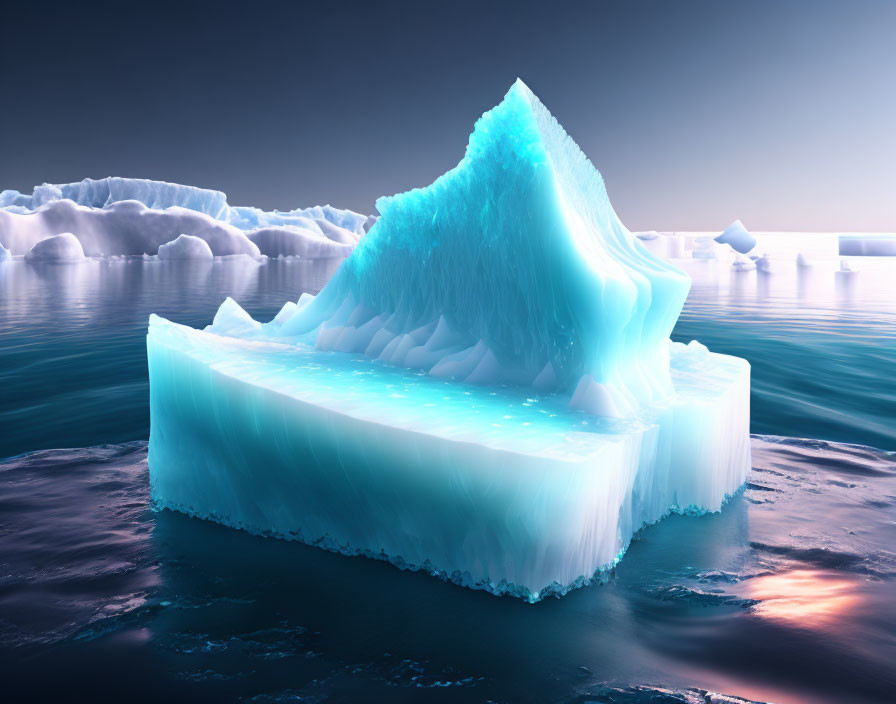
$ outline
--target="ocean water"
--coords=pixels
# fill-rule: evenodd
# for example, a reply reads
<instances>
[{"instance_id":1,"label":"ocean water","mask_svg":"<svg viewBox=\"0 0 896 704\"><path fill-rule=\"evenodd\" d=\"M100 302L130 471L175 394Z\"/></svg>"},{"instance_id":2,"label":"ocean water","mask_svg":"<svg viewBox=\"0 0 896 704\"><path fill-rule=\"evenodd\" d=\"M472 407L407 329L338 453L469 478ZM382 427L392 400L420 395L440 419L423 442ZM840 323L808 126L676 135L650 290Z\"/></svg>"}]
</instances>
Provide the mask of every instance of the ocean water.
<instances>
[{"instance_id":1,"label":"ocean water","mask_svg":"<svg viewBox=\"0 0 896 704\"><path fill-rule=\"evenodd\" d=\"M460 588L418 573L403 573L390 565L247 534L148 506L146 324L151 311L196 327L206 324L227 294L260 319L273 317L284 301L321 288L336 264L291 261L184 263L130 259L65 266L0 265L0 459L0 548L0 678L9 701L73 698L97 701L294 702L423 701L474 702L886 702L896 693L896 374L896 261L861 260L861 274L846 278L821 265L807 272L731 275L708 266L694 271L694 287L674 336L745 357L753 364L752 416L754 467L749 483L720 513L697 518L674 516L644 530L606 583L533 605Z\"/></svg>"}]
</instances>

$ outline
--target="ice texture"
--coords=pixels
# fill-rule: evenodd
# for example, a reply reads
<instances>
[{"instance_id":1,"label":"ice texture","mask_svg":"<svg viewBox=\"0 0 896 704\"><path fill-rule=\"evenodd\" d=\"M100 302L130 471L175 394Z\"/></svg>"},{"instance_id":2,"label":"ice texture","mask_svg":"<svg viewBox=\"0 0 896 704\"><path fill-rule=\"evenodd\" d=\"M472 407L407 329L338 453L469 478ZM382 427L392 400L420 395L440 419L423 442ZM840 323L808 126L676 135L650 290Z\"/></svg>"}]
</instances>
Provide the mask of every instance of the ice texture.
<instances>
[{"instance_id":1,"label":"ice texture","mask_svg":"<svg viewBox=\"0 0 896 704\"><path fill-rule=\"evenodd\" d=\"M647 252L622 224L610 204L601 175L527 87L518 81L499 106L479 119L461 163L427 187L378 200L379 219L320 295L276 332L311 342L318 348L353 352L460 381L528 386L543 391L573 391L580 382L599 385L607 413L624 414L642 404L669 395L668 338L689 289L689 279L671 265Z\"/></svg>"},{"instance_id":2,"label":"ice texture","mask_svg":"<svg viewBox=\"0 0 896 704\"><path fill-rule=\"evenodd\" d=\"M0 192L0 238L14 254L24 254L39 241L63 232L71 232L77 237L87 256L156 254L161 246L184 234L204 240L214 255L246 255L257 258L261 253L254 240L263 241L267 256L296 255L308 258L345 256L353 249L364 230L367 216L326 206L283 212L228 206L224 193L189 186L137 179L108 178L61 185L46 184L35 188L31 196L12 191Z\"/></svg>"},{"instance_id":3,"label":"ice texture","mask_svg":"<svg viewBox=\"0 0 896 704\"><path fill-rule=\"evenodd\" d=\"M602 418L568 410L565 397L524 395L511 388L461 385L339 352L318 352L310 347L228 337L222 333L242 334L254 322L245 314L240 322L230 315L220 334L197 331L153 316L149 334L151 433L149 453L151 492L156 508L169 508L263 535L293 539L344 553L388 560L402 568L419 569L463 585L533 601L585 585L616 563L637 530L671 512L715 512L744 481L749 467L749 365L741 359L708 353L702 346L673 343L671 359L675 397L630 420Z\"/></svg>"},{"instance_id":4,"label":"ice texture","mask_svg":"<svg viewBox=\"0 0 896 704\"><path fill-rule=\"evenodd\" d=\"M35 262L77 262L85 259L84 252L78 239L71 233L61 233L61 234L44 239L36 243L25 255L26 261Z\"/></svg>"},{"instance_id":5,"label":"ice texture","mask_svg":"<svg viewBox=\"0 0 896 704\"><path fill-rule=\"evenodd\" d=\"M5 261L11 258L11 254L8 249L6 249L0 241L0 261Z\"/></svg>"},{"instance_id":6,"label":"ice texture","mask_svg":"<svg viewBox=\"0 0 896 704\"><path fill-rule=\"evenodd\" d=\"M715 239L717 242L730 245L736 251L742 254L750 252L756 245L756 238L748 232L740 220L735 220Z\"/></svg>"},{"instance_id":7,"label":"ice texture","mask_svg":"<svg viewBox=\"0 0 896 704\"><path fill-rule=\"evenodd\" d=\"M145 179L108 177L101 179L85 179L79 182L66 184L45 184L35 187L30 195L11 190L0 191L0 208L12 206L33 210L57 200L68 199L79 205L95 208L104 208L116 202L136 200L150 209L163 210L173 206L189 209L228 223L244 230L249 230L264 226L293 225L299 219L316 221L325 220L360 235L368 216L348 210L340 210L327 205L289 211L264 211L258 208L229 206L224 192L192 186Z\"/></svg>"},{"instance_id":8,"label":"ice texture","mask_svg":"<svg viewBox=\"0 0 896 704\"><path fill-rule=\"evenodd\" d=\"M305 227L294 226L261 227L250 234L250 238L258 247L261 253L270 257L285 256L295 256L316 259L347 257L357 242L347 230L333 226L331 231L338 239L329 239L316 232Z\"/></svg>"},{"instance_id":9,"label":"ice texture","mask_svg":"<svg viewBox=\"0 0 896 704\"><path fill-rule=\"evenodd\" d=\"M262 324L228 298L203 332L152 316L148 338L151 420L149 459L152 498L156 504L266 535L292 538L341 552L381 558L476 588L535 600L585 584L617 561L636 531L672 511L714 511L743 483L749 468L749 366L744 360L711 353L699 343L673 344L668 340L690 286L689 277L647 250L618 220L598 172L528 88L518 80L501 104L479 119L462 162L431 185L378 201L379 218L319 295L288 302L272 321Z\"/></svg>"},{"instance_id":10,"label":"ice texture","mask_svg":"<svg viewBox=\"0 0 896 704\"><path fill-rule=\"evenodd\" d=\"M159 259L180 260L212 260L214 256L210 247L204 240L198 237L184 234L181 234L174 240L159 247L158 253Z\"/></svg>"}]
</instances>

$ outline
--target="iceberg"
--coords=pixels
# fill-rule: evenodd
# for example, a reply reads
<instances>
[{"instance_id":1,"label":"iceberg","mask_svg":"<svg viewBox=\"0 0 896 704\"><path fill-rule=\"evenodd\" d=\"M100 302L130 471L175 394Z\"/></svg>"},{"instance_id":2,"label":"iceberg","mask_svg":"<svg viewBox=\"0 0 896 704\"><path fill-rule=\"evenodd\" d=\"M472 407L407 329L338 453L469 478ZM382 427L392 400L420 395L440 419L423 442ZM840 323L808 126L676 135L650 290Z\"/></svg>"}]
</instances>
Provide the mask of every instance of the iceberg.
<instances>
[{"instance_id":1,"label":"iceberg","mask_svg":"<svg viewBox=\"0 0 896 704\"><path fill-rule=\"evenodd\" d=\"M0 208L15 208L32 211L57 200L70 200L79 205L92 208L104 208L118 202L135 200L154 210L163 210L172 207L179 207L201 213L248 231L262 226L293 225L300 219L315 221L324 220L360 235L369 216L348 210L340 210L327 205L289 211L264 211L258 208L230 206L224 192L192 186L145 179L114 177L101 179L84 179L79 182L64 184L44 184L34 188L32 194L23 194L15 190L0 191Z\"/></svg>"},{"instance_id":2,"label":"iceberg","mask_svg":"<svg viewBox=\"0 0 896 704\"><path fill-rule=\"evenodd\" d=\"M714 512L742 485L749 470L749 364L743 359L711 353L699 343L673 344L668 340L689 289L690 278L646 249L618 220L598 171L529 89L517 80L500 104L478 120L461 163L429 186L377 201L379 217L319 295L288 302L272 321L261 324L228 298L206 330L195 330L152 315L147 339L150 381L150 481L153 504L261 534L291 539L352 555L366 555L472 587L535 601L601 579L622 555L636 532L671 512Z\"/></svg>"},{"instance_id":3,"label":"iceberg","mask_svg":"<svg viewBox=\"0 0 896 704\"><path fill-rule=\"evenodd\" d=\"M847 256L896 256L896 235L890 234L853 234L839 236L839 254Z\"/></svg>"},{"instance_id":4,"label":"iceberg","mask_svg":"<svg viewBox=\"0 0 896 704\"><path fill-rule=\"evenodd\" d=\"M756 238L748 232L740 220L735 220L714 240L717 242L730 245L737 253L746 254L752 250L756 245Z\"/></svg>"},{"instance_id":5,"label":"iceberg","mask_svg":"<svg viewBox=\"0 0 896 704\"><path fill-rule=\"evenodd\" d=\"M0 192L0 238L13 254L26 254L38 241L69 231L77 238L87 256L152 255L182 233L204 240L215 256L242 254L258 258L261 253L255 240L264 241L267 256L301 256L307 258L347 256L364 232L367 216L326 206L283 212L229 206L224 193L195 187L140 179L108 178L61 185L47 184L36 187L29 196L12 190Z\"/></svg>"}]
</instances>

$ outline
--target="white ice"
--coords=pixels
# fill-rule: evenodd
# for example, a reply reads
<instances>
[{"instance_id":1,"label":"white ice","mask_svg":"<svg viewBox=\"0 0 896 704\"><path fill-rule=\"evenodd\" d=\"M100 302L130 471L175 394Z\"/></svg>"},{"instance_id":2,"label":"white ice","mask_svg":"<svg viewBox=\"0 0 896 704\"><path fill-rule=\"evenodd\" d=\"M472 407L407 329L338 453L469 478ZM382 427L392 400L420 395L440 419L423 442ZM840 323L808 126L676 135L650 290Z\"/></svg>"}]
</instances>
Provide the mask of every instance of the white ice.
<instances>
[{"instance_id":1,"label":"white ice","mask_svg":"<svg viewBox=\"0 0 896 704\"><path fill-rule=\"evenodd\" d=\"M85 254L78 239L71 233L66 232L43 239L34 244L25 256L25 260L31 262L77 262L85 260Z\"/></svg>"},{"instance_id":2,"label":"white ice","mask_svg":"<svg viewBox=\"0 0 896 704\"><path fill-rule=\"evenodd\" d=\"M261 242L267 256L299 256L305 258L345 257L354 247L363 233L368 216L326 206L286 212L266 212L259 209L229 206L223 193L183 185L137 179L108 178L61 185L45 184L36 188L30 196L11 191L0 192L0 241L14 254L25 254L40 240L68 231L78 239L86 255L91 257L146 254L155 255L161 247L183 233L204 240L215 256L242 254L257 258L262 254L255 240Z\"/></svg>"},{"instance_id":3,"label":"white ice","mask_svg":"<svg viewBox=\"0 0 896 704\"><path fill-rule=\"evenodd\" d=\"M161 259L174 260L212 260L214 256L211 249L204 239L191 235L181 234L174 240L160 246L158 250L158 256Z\"/></svg>"}]
</instances>

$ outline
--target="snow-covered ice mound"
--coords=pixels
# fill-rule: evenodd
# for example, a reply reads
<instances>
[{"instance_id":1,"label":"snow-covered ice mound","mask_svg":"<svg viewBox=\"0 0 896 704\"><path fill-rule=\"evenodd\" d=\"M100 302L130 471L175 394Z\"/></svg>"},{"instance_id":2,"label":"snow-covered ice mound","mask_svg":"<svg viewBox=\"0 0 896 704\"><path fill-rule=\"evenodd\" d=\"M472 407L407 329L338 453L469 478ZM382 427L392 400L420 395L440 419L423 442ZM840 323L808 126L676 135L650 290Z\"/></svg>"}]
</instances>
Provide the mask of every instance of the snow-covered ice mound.
<instances>
[{"instance_id":1,"label":"snow-covered ice mound","mask_svg":"<svg viewBox=\"0 0 896 704\"><path fill-rule=\"evenodd\" d=\"M700 345L672 345L668 338L689 289L689 278L645 249L613 212L599 173L525 85L517 81L500 105L479 119L462 162L428 187L378 201L379 219L319 296L288 303L271 323L259 324L229 298L205 332L152 317L148 337L151 396L150 479L155 504L264 534L292 538L342 552L379 557L469 586L536 599L582 585L616 562L637 530L671 511L717 511L749 472L749 364L740 359L710 353Z\"/></svg>"},{"instance_id":2,"label":"snow-covered ice mound","mask_svg":"<svg viewBox=\"0 0 896 704\"><path fill-rule=\"evenodd\" d=\"M198 237L184 234L181 234L174 240L159 247L158 252L159 259L180 260L213 260L213 255L212 250L204 240Z\"/></svg>"},{"instance_id":3,"label":"snow-covered ice mound","mask_svg":"<svg viewBox=\"0 0 896 704\"><path fill-rule=\"evenodd\" d=\"M258 258L260 250L253 240L263 232L269 244L288 243L294 231L301 230L305 244L304 248L267 246L265 253L271 256L298 254L307 258L345 256L353 248L364 231L368 216L327 206L285 212L228 206L224 193L194 187L140 179L107 178L60 185L45 184L35 188L31 196L8 190L0 193L0 240L15 254L24 254L39 241L63 232L73 232L87 256L155 254L161 246L184 234L204 240L214 255L243 254ZM282 230L279 240L271 235Z\"/></svg>"},{"instance_id":4,"label":"snow-covered ice mound","mask_svg":"<svg viewBox=\"0 0 896 704\"><path fill-rule=\"evenodd\" d=\"M26 261L37 262L76 262L85 260L84 252L78 239L71 233L62 233L58 235L49 237L39 241L25 254Z\"/></svg>"}]
</instances>

